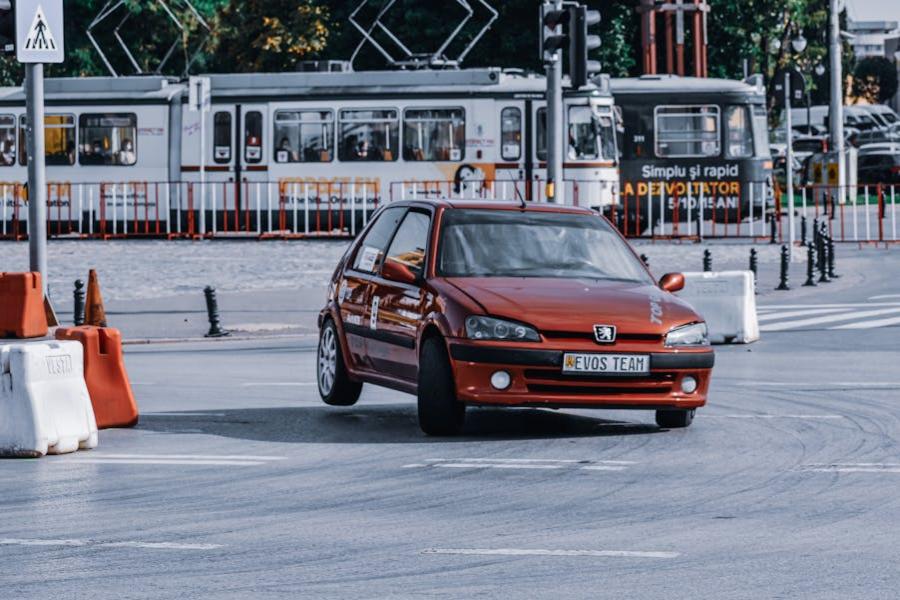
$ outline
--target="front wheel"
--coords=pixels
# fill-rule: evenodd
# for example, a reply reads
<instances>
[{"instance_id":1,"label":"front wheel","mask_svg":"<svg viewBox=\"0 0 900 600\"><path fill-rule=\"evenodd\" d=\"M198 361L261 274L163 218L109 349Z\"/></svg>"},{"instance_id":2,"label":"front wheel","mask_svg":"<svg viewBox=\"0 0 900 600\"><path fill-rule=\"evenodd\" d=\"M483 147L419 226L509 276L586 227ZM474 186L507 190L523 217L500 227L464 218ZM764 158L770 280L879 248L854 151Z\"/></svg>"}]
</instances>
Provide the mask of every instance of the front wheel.
<instances>
[{"instance_id":1,"label":"front wheel","mask_svg":"<svg viewBox=\"0 0 900 600\"><path fill-rule=\"evenodd\" d=\"M656 421L659 427L669 429L685 428L691 425L695 413L695 409L690 409L686 410L660 410L656 411Z\"/></svg>"},{"instance_id":2,"label":"front wheel","mask_svg":"<svg viewBox=\"0 0 900 600\"><path fill-rule=\"evenodd\" d=\"M322 399L326 404L334 406L350 406L356 403L361 393L362 384L351 380L347 372L340 344L338 338L338 333L333 321L329 319L325 323L320 332L320 338L317 353L317 379L319 392Z\"/></svg>"},{"instance_id":3,"label":"front wheel","mask_svg":"<svg viewBox=\"0 0 900 600\"><path fill-rule=\"evenodd\" d=\"M465 405L459 402L456 397L453 375L445 345L440 338L432 337L424 341L420 357L418 379L418 418L420 427L426 434L434 436L449 436L458 434L463 428L465 417Z\"/></svg>"}]
</instances>

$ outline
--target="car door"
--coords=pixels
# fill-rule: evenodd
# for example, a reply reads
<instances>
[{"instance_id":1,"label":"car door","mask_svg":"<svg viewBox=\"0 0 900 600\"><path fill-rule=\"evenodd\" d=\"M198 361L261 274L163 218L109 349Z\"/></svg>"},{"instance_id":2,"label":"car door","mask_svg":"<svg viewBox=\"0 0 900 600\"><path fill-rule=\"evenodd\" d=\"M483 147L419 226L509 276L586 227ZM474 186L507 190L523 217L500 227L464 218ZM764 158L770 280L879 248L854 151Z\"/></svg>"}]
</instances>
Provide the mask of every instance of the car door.
<instances>
[{"instance_id":1,"label":"car door","mask_svg":"<svg viewBox=\"0 0 900 600\"><path fill-rule=\"evenodd\" d=\"M372 328L368 341L368 353L374 367L382 373L404 380L415 381L417 374L416 340L419 325L424 317L425 295L421 287L421 281L411 284L392 281L379 277L373 287L373 295L370 301L370 324ZM411 208L405 215L389 245L385 258L403 265L420 278L424 274L428 242L430 236L432 213L427 209Z\"/></svg>"},{"instance_id":2,"label":"car door","mask_svg":"<svg viewBox=\"0 0 900 600\"><path fill-rule=\"evenodd\" d=\"M358 367L372 369L373 365L369 357L367 345L370 329L369 319L373 287L386 249L407 209L403 207L389 207L379 214L358 245L353 256L348 259L348 263L338 284L337 297L343 327L352 362Z\"/></svg>"}]
</instances>

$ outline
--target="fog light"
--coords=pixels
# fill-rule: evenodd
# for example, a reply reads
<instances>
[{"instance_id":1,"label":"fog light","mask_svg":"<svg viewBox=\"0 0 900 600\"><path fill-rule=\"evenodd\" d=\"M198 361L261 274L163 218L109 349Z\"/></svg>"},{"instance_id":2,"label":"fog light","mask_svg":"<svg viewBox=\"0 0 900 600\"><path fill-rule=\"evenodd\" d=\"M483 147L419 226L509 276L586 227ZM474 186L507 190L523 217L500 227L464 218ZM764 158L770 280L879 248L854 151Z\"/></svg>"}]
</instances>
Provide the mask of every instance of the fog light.
<instances>
[{"instance_id":1,"label":"fog light","mask_svg":"<svg viewBox=\"0 0 900 600\"><path fill-rule=\"evenodd\" d=\"M504 371L497 371L492 374L491 379L491 385L496 389L501 390L505 390L510 386L511 382L511 378L508 372Z\"/></svg>"},{"instance_id":2,"label":"fog light","mask_svg":"<svg viewBox=\"0 0 900 600\"><path fill-rule=\"evenodd\" d=\"M690 376L687 376L682 379L681 384L682 391L685 393L690 394L694 393L697 389L697 382L695 378Z\"/></svg>"}]
</instances>

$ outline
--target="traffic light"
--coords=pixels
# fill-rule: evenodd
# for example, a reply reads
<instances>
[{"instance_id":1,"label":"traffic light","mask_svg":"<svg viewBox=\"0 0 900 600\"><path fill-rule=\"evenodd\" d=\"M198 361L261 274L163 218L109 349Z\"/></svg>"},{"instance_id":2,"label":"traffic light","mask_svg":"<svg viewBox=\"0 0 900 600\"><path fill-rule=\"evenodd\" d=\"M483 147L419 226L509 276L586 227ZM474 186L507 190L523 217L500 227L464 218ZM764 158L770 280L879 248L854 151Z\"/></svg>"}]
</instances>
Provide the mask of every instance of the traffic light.
<instances>
[{"instance_id":1,"label":"traffic light","mask_svg":"<svg viewBox=\"0 0 900 600\"><path fill-rule=\"evenodd\" d=\"M601 46L601 38L597 35L590 34L589 28L601 22L601 15L599 11L589 9L582 4L569 8L569 73L573 88L577 89L587 84L591 75L601 71L601 65L599 61L590 60L589 53Z\"/></svg>"},{"instance_id":2,"label":"traffic light","mask_svg":"<svg viewBox=\"0 0 900 600\"><path fill-rule=\"evenodd\" d=\"M0 53L5 54L15 54L15 18L14 3L10 0L0 0Z\"/></svg>"},{"instance_id":3,"label":"traffic light","mask_svg":"<svg viewBox=\"0 0 900 600\"><path fill-rule=\"evenodd\" d=\"M569 42L569 37L563 33L563 24L570 19L568 9L556 9L554 4L550 3L544 3L541 7L541 26L542 30L541 39L541 59L546 60L546 53L552 54L564 48Z\"/></svg>"}]
</instances>

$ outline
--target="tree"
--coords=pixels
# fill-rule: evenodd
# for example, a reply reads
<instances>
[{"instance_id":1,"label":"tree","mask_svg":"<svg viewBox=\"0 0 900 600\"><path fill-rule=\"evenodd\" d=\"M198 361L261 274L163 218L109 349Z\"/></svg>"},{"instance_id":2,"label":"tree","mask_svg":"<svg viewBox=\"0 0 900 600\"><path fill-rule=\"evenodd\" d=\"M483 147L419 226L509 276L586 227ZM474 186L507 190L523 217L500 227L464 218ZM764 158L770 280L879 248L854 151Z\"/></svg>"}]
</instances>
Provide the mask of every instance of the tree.
<instances>
[{"instance_id":1,"label":"tree","mask_svg":"<svg viewBox=\"0 0 900 600\"><path fill-rule=\"evenodd\" d=\"M274 72L294 70L298 61L315 56L325 48L329 37L329 9L315 0L229 0L217 13L214 22L209 67L224 72Z\"/></svg>"},{"instance_id":2,"label":"tree","mask_svg":"<svg viewBox=\"0 0 900 600\"><path fill-rule=\"evenodd\" d=\"M881 56L870 56L860 59L857 63L853 73L852 92L853 96L863 99L869 103L886 103L896 95L898 88L898 67L893 61Z\"/></svg>"}]
</instances>

